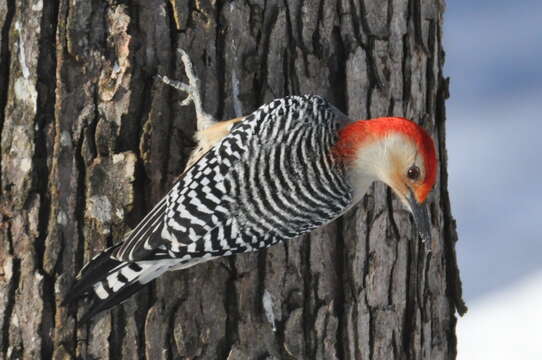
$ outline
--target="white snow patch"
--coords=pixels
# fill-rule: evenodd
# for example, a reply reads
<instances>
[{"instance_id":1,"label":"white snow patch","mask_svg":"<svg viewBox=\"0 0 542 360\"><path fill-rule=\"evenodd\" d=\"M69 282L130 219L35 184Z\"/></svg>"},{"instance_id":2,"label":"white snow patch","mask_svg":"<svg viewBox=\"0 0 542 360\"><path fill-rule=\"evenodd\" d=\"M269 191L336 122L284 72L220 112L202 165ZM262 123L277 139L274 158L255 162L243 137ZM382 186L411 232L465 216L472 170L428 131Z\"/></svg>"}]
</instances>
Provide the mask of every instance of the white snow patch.
<instances>
[{"instance_id":1,"label":"white snow patch","mask_svg":"<svg viewBox=\"0 0 542 360\"><path fill-rule=\"evenodd\" d=\"M14 89L16 99L23 102L33 109L34 113L36 112L37 100L37 92L35 87L33 83L28 79L19 77L15 80Z\"/></svg>"},{"instance_id":2,"label":"white snow patch","mask_svg":"<svg viewBox=\"0 0 542 360\"><path fill-rule=\"evenodd\" d=\"M18 328L19 326L19 319L17 315L18 314L13 314L12 318L11 323L15 328Z\"/></svg>"},{"instance_id":3,"label":"white snow patch","mask_svg":"<svg viewBox=\"0 0 542 360\"><path fill-rule=\"evenodd\" d=\"M102 223L107 223L111 221L112 211L112 207L111 203L107 197L103 195L96 195L89 198L89 206L88 211L90 216Z\"/></svg>"},{"instance_id":4,"label":"white snow patch","mask_svg":"<svg viewBox=\"0 0 542 360\"><path fill-rule=\"evenodd\" d=\"M233 100L234 110L237 117L241 117L244 113L240 99L239 100L240 94L240 82L235 68L233 68L232 73L232 84ZM233 45L235 48L235 44L233 41ZM237 58L237 56L234 57Z\"/></svg>"},{"instance_id":5,"label":"white snow patch","mask_svg":"<svg viewBox=\"0 0 542 360\"><path fill-rule=\"evenodd\" d=\"M124 216L124 210L121 208L119 208L115 210L115 215L120 219L122 219Z\"/></svg>"},{"instance_id":6,"label":"white snow patch","mask_svg":"<svg viewBox=\"0 0 542 360\"><path fill-rule=\"evenodd\" d=\"M66 147L71 147L72 143L72 141L70 133L67 131L65 130L61 132L60 141L61 146Z\"/></svg>"},{"instance_id":7,"label":"white snow patch","mask_svg":"<svg viewBox=\"0 0 542 360\"><path fill-rule=\"evenodd\" d=\"M464 318L460 318L457 325L458 345L458 360L473 360L482 359L503 360L508 359L535 360L542 359L542 349L539 345L540 337L540 325L542 321L542 270L521 281L496 293L490 294L471 304L469 311Z\"/></svg>"},{"instance_id":8,"label":"white snow patch","mask_svg":"<svg viewBox=\"0 0 542 360\"><path fill-rule=\"evenodd\" d=\"M119 73L121 70L121 68L118 62L115 62L113 66L112 73L115 74Z\"/></svg>"},{"instance_id":9,"label":"white snow patch","mask_svg":"<svg viewBox=\"0 0 542 360\"><path fill-rule=\"evenodd\" d=\"M32 162L30 158L24 158L20 160L20 164L19 167L23 172L27 173L32 167Z\"/></svg>"},{"instance_id":10,"label":"white snow patch","mask_svg":"<svg viewBox=\"0 0 542 360\"><path fill-rule=\"evenodd\" d=\"M12 257L8 255L5 259L3 269L3 273L5 280L9 281L12 278L13 274L12 270L13 266L13 259Z\"/></svg>"},{"instance_id":11,"label":"white snow patch","mask_svg":"<svg viewBox=\"0 0 542 360\"><path fill-rule=\"evenodd\" d=\"M60 210L57 215L57 224L64 226L67 224L68 220L66 213L62 210Z\"/></svg>"},{"instance_id":12,"label":"white snow patch","mask_svg":"<svg viewBox=\"0 0 542 360\"><path fill-rule=\"evenodd\" d=\"M272 295L267 291L269 290L265 289L264 292L262 301L265 314L267 319L272 326L273 333L274 332L276 332L275 317L273 310L273 300Z\"/></svg>"},{"instance_id":13,"label":"white snow patch","mask_svg":"<svg viewBox=\"0 0 542 360\"><path fill-rule=\"evenodd\" d=\"M118 153L120 154L114 154L113 157L113 163L116 164L125 160L125 157L123 153Z\"/></svg>"},{"instance_id":14,"label":"white snow patch","mask_svg":"<svg viewBox=\"0 0 542 360\"><path fill-rule=\"evenodd\" d=\"M37 1L33 6L32 4L32 10L37 12L41 12L43 8L43 1L39 0L41 1Z\"/></svg>"},{"instance_id":15,"label":"white snow patch","mask_svg":"<svg viewBox=\"0 0 542 360\"><path fill-rule=\"evenodd\" d=\"M24 41L21 35L22 35L21 28L21 23L18 21L16 21L15 26L15 28L19 34L18 51L19 49L18 55L19 53L19 61L21 66L21 70L23 75L25 79L29 77L30 75L30 71L27 65L26 60L26 55L24 49Z\"/></svg>"}]
</instances>

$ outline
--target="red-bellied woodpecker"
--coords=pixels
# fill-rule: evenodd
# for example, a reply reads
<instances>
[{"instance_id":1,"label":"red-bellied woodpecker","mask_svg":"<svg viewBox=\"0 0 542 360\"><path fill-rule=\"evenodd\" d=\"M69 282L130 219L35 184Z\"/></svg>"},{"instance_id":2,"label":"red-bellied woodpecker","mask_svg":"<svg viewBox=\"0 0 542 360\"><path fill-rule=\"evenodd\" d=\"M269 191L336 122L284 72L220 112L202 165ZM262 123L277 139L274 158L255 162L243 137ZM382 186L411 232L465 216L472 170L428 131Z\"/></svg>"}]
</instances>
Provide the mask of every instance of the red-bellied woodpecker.
<instances>
[{"instance_id":1,"label":"red-bellied woodpecker","mask_svg":"<svg viewBox=\"0 0 542 360\"><path fill-rule=\"evenodd\" d=\"M121 242L98 255L82 269L66 298L69 302L83 295L91 295L93 302L86 317L117 304L166 271L183 269L214 258L263 249L282 241L290 240L330 222L338 217L359 201L374 181L381 181L390 186L413 215L422 238L429 239L429 219L424 203L435 182L437 163L433 141L423 129L412 121L396 117L352 121L321 97L308 95L281 98L262 106L248 116L212 125L212 118L202 112L197 83L175 85L190 93L200 117L207 121L207 127L198 132L199 147L193 154L188 168L165 196ZM189 80L193 76L191 65L183 54Z\"/></svg>"}]
</instances>

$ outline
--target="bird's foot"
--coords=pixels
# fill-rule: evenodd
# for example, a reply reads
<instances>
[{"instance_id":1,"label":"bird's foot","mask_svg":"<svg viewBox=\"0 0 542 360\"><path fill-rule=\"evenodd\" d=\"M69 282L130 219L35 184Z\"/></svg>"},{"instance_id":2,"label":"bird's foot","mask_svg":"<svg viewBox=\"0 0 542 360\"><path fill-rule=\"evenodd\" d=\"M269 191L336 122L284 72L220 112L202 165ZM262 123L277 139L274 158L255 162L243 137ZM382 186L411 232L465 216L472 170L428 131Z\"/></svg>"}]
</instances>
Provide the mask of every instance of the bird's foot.
<instances>
[{"instance_id":1,"label":"bird's foot","mask_svg":"<svg viewBox=\"0 0 542 360\"><path fill-rule=\"evenodd\" d=\"M175 80L173 80L166 76L162 75L156 75L160 80L166 84L180 91L187 93L187 97L182 101L181 105L186 106L193 102L195 108L197 120L197 126L198 130L202 130L210 126L214 125L217 121L214 117L206 112L203 108L201 96L200 80L195 74L192 62L187 53L182 49L178 49L178 53L180 54L182 63L183 63L188 80L188 84Z\"/></svg>"}]
</instances>

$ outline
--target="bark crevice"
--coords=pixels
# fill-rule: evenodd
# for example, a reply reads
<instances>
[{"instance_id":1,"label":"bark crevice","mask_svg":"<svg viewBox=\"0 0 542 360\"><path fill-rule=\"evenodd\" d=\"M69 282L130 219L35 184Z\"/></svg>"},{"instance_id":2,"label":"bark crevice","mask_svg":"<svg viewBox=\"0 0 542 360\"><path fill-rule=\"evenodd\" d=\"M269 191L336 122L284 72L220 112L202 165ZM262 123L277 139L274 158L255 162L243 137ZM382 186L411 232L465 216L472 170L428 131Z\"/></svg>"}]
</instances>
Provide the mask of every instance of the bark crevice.
<instances>
[{"instance_id":1,"label":"bark crevice","mask_svg":"<svg viewBox=\"0 0 542 360\"><path fill-rule=\"evenodd\" d=\"M50 184L50 165L48 161L51 157L55 136L53 132L55 119L56 57L56 49L50 49L50 44L55 42L59 5L57 1L50 1L43 4L43 13L41 21L42 32L39 41L39 53L47 54L38 58L38 74L37 78L38 88L37 105L41 110L37 117L37 130L35 138L36 150L33 163L36 164L34 178L36 182L35 188L40 197L38 229L38 237L35 242L36 250L36 266L43 275L43 292L44 310L41 327L42 346L41 355L44 359L51 358L54 350L53 339L49 336L53 331L55 327L56 301L54 288L55 276L46 272L43 265L45 258L46 239L49 234L49 226L51 211ZM63 250L61 248L59 261L54 266L55 272L62 273L62 258Z\"/></svg>"},{"instance_id":2,"label":"bark crevice","mask_svg":"<svg viewBox=\"0 0 542 360\"><path fill-rule=\"evenodd\" d=\"M338 326L335 341L335 348L337 359L341 360L346 359L345 350L346 346L345 333L344 328L346 324L345 313L346 300L345 289L345 265L346 259L345 240L343 235L344 227L344 221L341 217L337 222L336 258L335 269L337 278L336 293L334 303L334 311L338 321Z\"/></svg>"},{"instance_id":3,"label":"bark crevice","mask_svg":"<svg viewBox=\"0 0 542 360\"><path fill-rule=\"evenodd\" d=\"M10 77L10 66L11 60L10 43L10 39L9 35L16 9L16 0L6 0L6 11L2 29L0 34L1 38L0 57L0 135L3 133L9 89ZM0 175L0 198L3 194L4 190L3 177ZM0 170L2 167L2 156L0 156ZM0 155L2 152L2 143L0 140ZM0 204L3 208L6 205Z\"/></svg>"},{"instance_id":4,"label":"bark crevice","mask_svg":"<svg viewBox=\"0 0 542 360\"><path fill-rule=\"evenodd\" d=\"M13 349L13 345L10 345L10 326L15 305L16 293L19 285L21 272L20 271L20 259L12 259L12 277L8 287L6 296L7 300L3 317L2 337L2 345L1 350L4 358L8 358L8 352L11 353L12 358L17 358L18 351ZM19 352L22 353L22 348Z\"/></svg>"},{"instance_id":5,"label":"bark crevice","mask_svg":"<svg viewBox=\"0 0 542 360\"><path fill-rule=\"evenodd\" d=\"M225 321L226 323L224 336L220 341L218 348L219 353L216 355L222 359L227 359L238 339L238 323L240 318L237 299L236 280L238 277L238 273L235 264L234 258L231 258L225 261L229 261L229 276L227 279L225 287L224 307L226 311L226 317Z\"/></svg>"}]
</instances>

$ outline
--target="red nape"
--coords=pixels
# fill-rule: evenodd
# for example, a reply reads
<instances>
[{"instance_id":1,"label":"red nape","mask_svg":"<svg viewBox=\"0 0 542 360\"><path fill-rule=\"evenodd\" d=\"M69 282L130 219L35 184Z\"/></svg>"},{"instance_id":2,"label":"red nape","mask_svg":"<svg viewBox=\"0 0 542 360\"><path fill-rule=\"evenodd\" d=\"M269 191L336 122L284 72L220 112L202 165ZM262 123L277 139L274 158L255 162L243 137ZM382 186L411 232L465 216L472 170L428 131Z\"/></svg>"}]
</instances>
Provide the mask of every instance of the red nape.
<instances>
[{"instance_id":1,"label":"red nape","mask_svg":"<svg viewBox=\"0 0 542 360\"><path fill-rule=\"evenodd\" d=\"M388 134L393 133L401 133L405 135L415 143L423 157L426 174L423 184L416 190L419 202L423 202L432 188L436 180L437 161L435 147L432 139L422 127L410 120L398 117L384 117L368 120L360 120L352 123L346 126L339 131L339 139L334 148L334 153L345 160L352 159L359 147L366 144L379 139Z\"/></svg>"}]
</instances>

